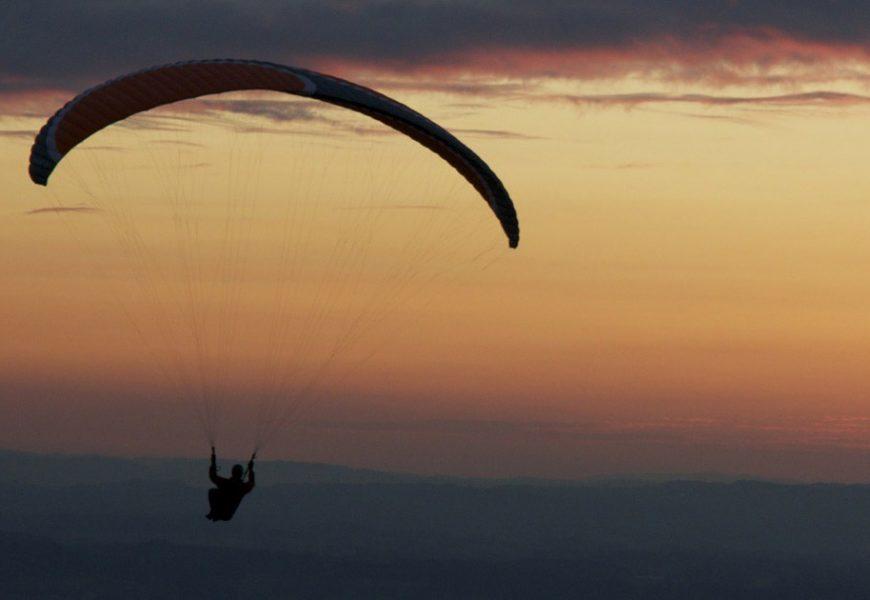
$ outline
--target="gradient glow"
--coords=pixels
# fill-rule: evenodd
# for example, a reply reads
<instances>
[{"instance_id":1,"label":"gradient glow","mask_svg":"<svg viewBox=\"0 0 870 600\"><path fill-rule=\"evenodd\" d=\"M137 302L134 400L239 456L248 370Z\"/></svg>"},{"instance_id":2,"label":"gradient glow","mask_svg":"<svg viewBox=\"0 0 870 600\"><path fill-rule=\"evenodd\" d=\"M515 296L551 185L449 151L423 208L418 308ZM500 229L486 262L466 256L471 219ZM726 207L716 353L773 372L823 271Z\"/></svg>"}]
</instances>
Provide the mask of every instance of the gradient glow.
<instances>
[{"instance_id":1,"label":"gradient glow","mask_svg":"<svg viewBox=\"0 0 870 600\"><path fill-rule=\"evenodd\" d=\"M865 132L870 110L866 42L817 38L807 31L779 31L763 28L724 32L707 44L664 36L597 47L461 48L462 61L432 53L406 66L320 53L313 64L378 87L448 127L492 164L515 199L524 236L519 251L506 253L485 270L459 274L436 292L449 301L413 315L414 332L396 338L274 446L274 456L433 473L567 477L639 472L723 472L811 480L867 481L870 476L870 312L870 234L870 139ZM35 84L35 89L4 96L0 143L4 204L0 214L0 381L0 445L22 449L127 454L202 454L202 445L187 415L140 361L121 314L104 304L96 311L92 294L104 284L74 258L78 246L66 237L63 219L81 222L91 214L26 214L53 203L27 179L25 165L31 137L57 93ZM241 114L266 127L276 118L224 104L207 110ZM272 136L282 153L293 154L293 141ZM63 206L88 205L87 198L68 197ZM108 245L95 226L90 244ZM247 449L231 440L229 450L243 455ZM228 411L243 420L243 406Z\"/></svg>"}]
</instances>

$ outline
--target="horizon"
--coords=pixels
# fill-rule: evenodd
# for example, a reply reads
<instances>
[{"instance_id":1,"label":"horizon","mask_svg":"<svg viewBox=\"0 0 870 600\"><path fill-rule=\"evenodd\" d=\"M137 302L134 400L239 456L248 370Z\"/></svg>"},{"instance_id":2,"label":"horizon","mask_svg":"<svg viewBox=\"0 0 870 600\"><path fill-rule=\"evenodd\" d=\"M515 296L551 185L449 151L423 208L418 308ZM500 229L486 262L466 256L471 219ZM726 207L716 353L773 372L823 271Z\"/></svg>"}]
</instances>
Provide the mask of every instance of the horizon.
<instances>
[{"instance_id":1,"label":"horizon","mask_svg":"<svg viewBox=\"0 0 870 600\"><path fill-rule=\"evenodd\" d=\"M675 473L659 472L617 472L575 479L546 478L527 475L497 476L470 476L442 473L430 473L357 467L343 464L301 461L290 459L266 459L257 459L258 464L289 466L334 470L343 472L395 477L416 481L455 482L507 483L556 484L588 484L620 482L646 484L689 482L706 483L730 483L753 482L777 485L836 485L857 486L870 485L862 482L852 482L766 478L750 473L698 472ZM30 452L7 448L0 448L0 454L38 459L117 461L136 463L207 463L208 458L180 456L129 456L121 455ZM233 463L243 464L248 457L226 457L218 456L218 464L225 465ZM266 481L263 485L270 485L274 482Z\"/></svg>"}]
</instances>

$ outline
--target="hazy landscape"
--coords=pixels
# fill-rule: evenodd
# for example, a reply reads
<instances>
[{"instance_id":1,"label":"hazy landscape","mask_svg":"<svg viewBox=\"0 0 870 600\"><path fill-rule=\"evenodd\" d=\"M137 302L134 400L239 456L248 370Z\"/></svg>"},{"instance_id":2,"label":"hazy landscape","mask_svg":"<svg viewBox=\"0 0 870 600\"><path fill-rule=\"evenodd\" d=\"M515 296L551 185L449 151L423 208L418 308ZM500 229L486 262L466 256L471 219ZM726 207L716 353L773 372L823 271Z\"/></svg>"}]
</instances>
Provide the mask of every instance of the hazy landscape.
<instances>
[{"instance_id":1,"label":"hazy landscape","mask_svg":"<svg viewBox=\"0 0 870 600\"><path fill-rule=\"evenodd\" d=\"M741 480L731 482L612 480L569 482L426 478L322 465L264 461L258 471L260 484L230 523L214 524L204 520L207 461L103 458L92 456L55 456L3 452L0 457L4 480L0 487L0 569L5 597L160 597L169 598L278 596L283 597L455 597L726 598L811 598L860 597L870 589L870 576L862 566L870 548L870 485L797 485Z\"/></svg>"}]
</instances>

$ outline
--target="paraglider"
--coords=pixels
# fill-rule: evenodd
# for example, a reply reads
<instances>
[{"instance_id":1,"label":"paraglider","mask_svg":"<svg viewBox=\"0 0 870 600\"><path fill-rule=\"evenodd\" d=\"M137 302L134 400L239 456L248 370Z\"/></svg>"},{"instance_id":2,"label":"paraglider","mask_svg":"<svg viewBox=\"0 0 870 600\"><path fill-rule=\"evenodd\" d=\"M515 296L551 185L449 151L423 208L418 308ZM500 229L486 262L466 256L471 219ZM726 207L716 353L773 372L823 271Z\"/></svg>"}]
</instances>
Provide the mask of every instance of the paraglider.
<instances>
[{"instance_id":1,"label":"paraglider","mask_svg":"<svg viewBox=\"0 0 870 600\"><path fill-rule=\"evenodd\" d=\"M170 230L178 231L180 239L173 252L149 250L135 215L123 213L135 193L117 193L125 174L96 167L98 183L111 183L96 214L106 214L137 270L131 275L141 289L136 301L155 305L148 326L160 330L154 353L167 382L178 387L178 396L199 400L202 426L213 449L220 394L230 395L220 384L228 371L220 361L236 365L231 352L261 351L265 356L252 362L262 371L256 441L254 454L293 412L313 399L312 389L332 361L361 337L364 326L373 324L408 297L404 290L419 281L421 266L432 260L432 248L464 248L468 237L454 225L462 220L436 203L422 204L415 198L426 191L427 181L415 177L405 205L393 206L396 197L373 192L367 203L351 204L343 191L360 189L351 182L339 193L322 194L349 204L324 217L314 214L321 206L321 197L306 197L299 211L259 222L284 223L279 250L265 262L282 270L271 294L254 294L258 302L271 295L275 314L263 334L246 347L235 342L243 277L238 275L250 259L253 217L236 218L239 204L244 205L252 186L230 191L223 225L213 217L202 226L188 222L212 195L200 189L203 198L188 199L186 190L164 171L155 172L150 181L168 195L172 214ZM512 249L519 244L519 223L510 195L489 165L450 132L418 112L374 90L338 78L305 69L252 60L218 59L186 61L148 68L112 79L82 92L57 111L41 128L30 151L29 174L34 183L47 186L54 172L84 142L99 131L143 113L179 102L227 92L270 91L308 98L376 120L434 153L468 181L494 214ZM216 488L209 491L210 520L230 520L243 497L254 488L253 456L249 463L246 481L240 465L231 478L218 477L213 451L209 475ZM373 233L395 207L414 209L426 226L420 231L408 232L405 240L384 246L380 253L397 261L393 267L370 260L378 236ZM334 280L306 275L305 259L320 260L319 269L334 272ZM329 220L342 222L345 229L333 232L335 243L317 245L319 236L328 235ZM257 148L270 160L282 160L271 142ZM176 254L179 268L161 268L157 258ZM220 248L209 261L198 245L210 243ZM231 175L243 169L235 157L226 171ZM390 217L398 223L412 211L395 212ZM195 170L181 165L175 174L182 176ZM440 219L447 229L440 232L431 225ZM212 223L215 241L203 232ZM88 187L87 197L98 203L97 195ZM400 231L400 226L382 226L381 230ZM219 188L213 177L203 185ZM185 350L194 356L185 365ZM247 390L238 396L258 397ZM314 251L301 247L310 240ZM268 207L280 204L270 196ZM368 168L365 158L354 163ZM181 339L182 331L188 330L189 339ZM200 139L186 145L200 147ZM303 365L294 369L291 360Z\"/></svg>"},{"instance_id":2,"label":"paraglider","mask_svg":"<svg viewBox=\"0 0 870 600\"><path fill-rule=\"evenodd\" d=\"M446 161L471 183L489 205L501 224L512 248L519 244L519 227L514 206L503 184L486 163L452 134L414 110L380 93L345 80L308 70L253 60L218 59L180 62L146 69L110 80L87 90L70 101L49 119L38 134L31 150L29 173L35 183L45 185L60 161L76 146L101 129L138 113L183 100L225 92L243 90L270 90L308 97L356 111L377 120L422 144Z\"/></svg>"},{"instance_id":3,"label":"paraglider","mask_svg":"<svg viewBox=\"0 0 870 600\"><path fill-rule=\"evenodd\" d=\"M209 490L208 496L210 511L205 517L212 521L227 521L231 520L244 497L254 489L255 485L254 462L256 454L252 455L245 470L240 464L233 465L231 478L225 478L218 475L215 448L212 447L210 460L209 477L211 481L216 487Z\"/></svg>"}]
</instances>

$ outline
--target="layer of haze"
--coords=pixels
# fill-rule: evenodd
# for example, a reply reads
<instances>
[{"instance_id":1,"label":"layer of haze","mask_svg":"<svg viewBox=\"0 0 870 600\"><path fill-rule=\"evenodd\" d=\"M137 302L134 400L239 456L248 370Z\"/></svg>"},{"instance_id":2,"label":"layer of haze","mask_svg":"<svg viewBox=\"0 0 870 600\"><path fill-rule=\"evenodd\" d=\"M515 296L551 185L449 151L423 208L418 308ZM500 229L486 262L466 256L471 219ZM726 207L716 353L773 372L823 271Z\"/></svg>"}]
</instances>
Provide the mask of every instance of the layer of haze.
<instances>
[{"instance_id":1,"label":"layer of haze","mask_svg":"<svg viewBox=\"0 0 870 600\"><path fill-rule=\"evenodd\" d=\"M587 84L555 80L541 83L534 93L498 98L397 86L388 92L453 130L493 166L510 190L520 215L522 240L518 251L502 250L496 221L461 177L438 165L422 173L464 201L488 251L500 243L493 260L471 262L436 280L414 301L395 308L371 336L373 352L339 380L322 382L323 396L271 442L272 456L422 472L498 476L580 477L613 473L714 471L800 479L867 480L868 474L870 321L868 317L870 238L867 106L713 104L675 98L625 104L616 96L637 91L635 83ZM190 401L178 397L160 374L161 363L143 356L159 337L159 316L132 305L122 253L105 211L75 185L50 189L72 173L59 167L48 190L35 187L26 176L29 135L0 136L0 171L4 185L0 227L0 445L26 450L144 455L199 455L207 449ZM220 124L197 124L198 116L235 118L268 144L258 184L272 200L301 194L290 160L304 147L333 144L343 136L369 136L372 149L402 142L375 124L293 104L281 109L304 118L280 120L262 109L280 96L232 96L234 104L192 107L140 125L156 151L183 155L187 169L207 169L213 157L159 130L159 125L184 114L184 135L222 136ZM254 377L262 348L253 341L221 368L227 427L222 448L240 455L249 451L250 404L261 382ZM250 285L235 326L253 333L271 318ZM372 186L396 182L392 159L373 161L363 167ZM10 132L36 131L42 119L8 116L1 123ZM173 264L172 230L153 229L149 235ZM328 278L336 266L314 251L304 268ZM126 180L127 190L147 190L154 178L145 169ZM390 232L399 235L402 212L382 206ZM413 218L440 209L414 200ZM101 142L102 133L90 140L91 153L113 152ZM576 99L607 92L611 101L593 103ZM371 268L391 259L387 250L377 250ZM411 170L436 157L410 158ZM89 162L82 160L74 169L88 177ZM418 152L410 143L390 152Z\"/></svg>"}]
</instances>

